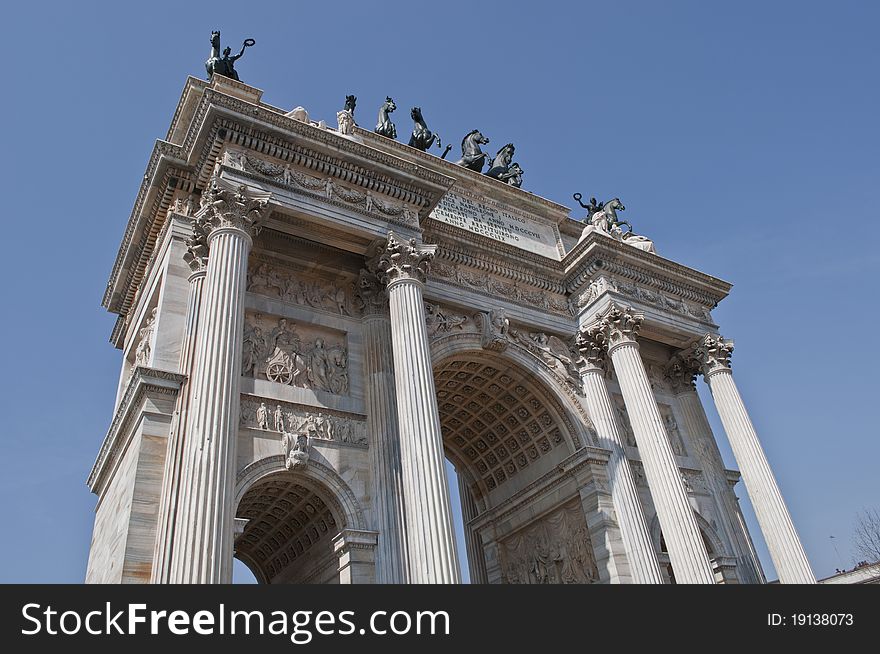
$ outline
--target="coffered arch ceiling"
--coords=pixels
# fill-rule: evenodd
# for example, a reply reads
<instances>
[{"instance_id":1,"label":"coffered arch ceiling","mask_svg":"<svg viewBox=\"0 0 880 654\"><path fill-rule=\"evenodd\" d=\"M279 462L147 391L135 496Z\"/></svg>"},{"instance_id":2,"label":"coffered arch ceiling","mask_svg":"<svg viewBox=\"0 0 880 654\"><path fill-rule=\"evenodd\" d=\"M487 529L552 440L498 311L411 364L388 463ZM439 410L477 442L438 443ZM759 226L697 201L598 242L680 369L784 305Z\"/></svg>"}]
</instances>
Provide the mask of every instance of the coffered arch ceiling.
<instances>
[{"instance_id":1,"label":"coffered arch ceiling","mask_svg":"<svg viewBox=\"0 0 880 654\"><path fill-rule=\"evenodd\" d=\"M506 491L514 492L580 447L573 430L564 417L564 412L549 392L522 368L500 357L481 353L450 356L434 365L435 383L445 448L449 457L461 473L464 467L475 499Z\"/></svg>"},{"instance_id":2,"label":"coffered arch ceiling","mask_svg":"<svg viewBox=\"0 0 880 654\"><path fill-rule=\"evenodd\" d=\"M329 498L333 495L325 489L319 489L314 482L304 485L295 473L277 472L258 481L243 495L235 516L249 520L235 544L235 554L251 568L257 578L269 584L280 577L293 582L298 571L309 572L310 566L301 566L306 561L317 562L333 551L331 539L345 527L344 518Z\"/></svg>"}]
</instances>

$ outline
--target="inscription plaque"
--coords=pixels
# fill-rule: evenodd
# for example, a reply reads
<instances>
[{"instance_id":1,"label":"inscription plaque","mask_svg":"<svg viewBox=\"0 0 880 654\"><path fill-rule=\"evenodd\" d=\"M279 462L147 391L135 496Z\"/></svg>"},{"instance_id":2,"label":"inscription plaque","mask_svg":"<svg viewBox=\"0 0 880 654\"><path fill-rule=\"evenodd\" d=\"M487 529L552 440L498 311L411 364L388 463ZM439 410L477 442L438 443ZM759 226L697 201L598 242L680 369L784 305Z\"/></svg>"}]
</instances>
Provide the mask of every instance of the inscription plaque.
<instances>
[{"instance_id":1,"label":"inscription plaque","mask_svg":"<svg viewBox=\"0 0 880 654\"><path fill-rule=\"evenodd\" d=\"M430 215L434 219L533 253L560 261L556 226L543 223L487 205L476 200L447 192Z\"/></svg>"}]
</instances>

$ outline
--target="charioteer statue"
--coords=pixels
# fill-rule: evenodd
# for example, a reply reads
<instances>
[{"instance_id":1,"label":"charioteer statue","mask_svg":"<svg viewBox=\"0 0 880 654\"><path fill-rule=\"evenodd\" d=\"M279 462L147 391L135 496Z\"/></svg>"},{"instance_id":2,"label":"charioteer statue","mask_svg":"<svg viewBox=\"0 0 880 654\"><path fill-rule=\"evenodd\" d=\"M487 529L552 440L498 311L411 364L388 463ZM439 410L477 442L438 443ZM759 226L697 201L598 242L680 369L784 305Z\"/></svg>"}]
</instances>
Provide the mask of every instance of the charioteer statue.
<instances>
[{"instance_id":1,"label":"charioteer statue","mask_svg":"<svg viewBox=\"0 0 880 654\"><path fill-rule=\"evenodd\" d=\"M240 52L236 55L231 55L231 48L227 47L223 50L222 56L220 56L220 31L213 31L211 37L211 56L206 62L206 66L207 74L209 79L215 74L217 74L239 81L239 77L237 73L234 69L234 62L240 58L244 53L246 48L255 45L255 40L251 38L245 39Z\"/></svg>"},{"instance_id":2,"label":"charioteer statue","mask_svg":"<svg viewBox=\"0 0 880 654\"><path fill-rule=\"evenodd\" d=\"M595 198L591 198L590 204L583 204L581 193L574 193L573 198L588 212L584 220L587 224L583 231L579 241L585 239L591 232L598 232L617 240L649 253L657 253L652 240L644 236L634 233L631 224L624 220L620 220L617 215L617 211L624 211L625 207L617 197L605 202L597 203ZM629 230L625 232L620 228L625 225Z\"/></svg>"}]
</instances>

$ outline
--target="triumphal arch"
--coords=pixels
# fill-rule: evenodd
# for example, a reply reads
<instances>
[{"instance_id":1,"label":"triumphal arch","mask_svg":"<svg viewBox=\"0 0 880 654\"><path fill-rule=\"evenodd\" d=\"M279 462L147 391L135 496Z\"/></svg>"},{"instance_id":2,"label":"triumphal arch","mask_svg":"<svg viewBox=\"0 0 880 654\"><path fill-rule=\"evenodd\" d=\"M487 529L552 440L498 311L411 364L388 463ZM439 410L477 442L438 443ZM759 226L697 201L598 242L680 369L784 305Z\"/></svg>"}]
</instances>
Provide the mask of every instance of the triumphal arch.
<instances>
[{"instance_id":1,"label":"triumphal arch","mask_svg":"<svg viewBox=\"0 0 880 654\"><path fill-rule=\"evenodd\" d=\"M375 130L358 127L353 96L329 126L300 107L290 110L262 103L260 90L217 73L208 81L188 78L166 137L155 144L103 299L118 318L110 341L124 353L114 415L87 483L98 498L87 576L88 582L229 583L235 556L263 583L458 583L458 557L465 557L474 583L763 583L764 578L733 489L742 475L781 582L814 582L810 566L731 373L732 342L721 336L710 312L729 292L730 284L662 257L649 239L622 229L620 201L586 204L587 222L572 219L568 208L520 188L524 174L509 143L492 160L479 149L487 140L476 130L465 137L459 162L424 151L433 141L418 107L410 146L397 140L388 97ZM741 472L725 469L694 382L707 381ZM467 552L456 552L445 460L457 470Z\"/></svg>"}]
</instances>

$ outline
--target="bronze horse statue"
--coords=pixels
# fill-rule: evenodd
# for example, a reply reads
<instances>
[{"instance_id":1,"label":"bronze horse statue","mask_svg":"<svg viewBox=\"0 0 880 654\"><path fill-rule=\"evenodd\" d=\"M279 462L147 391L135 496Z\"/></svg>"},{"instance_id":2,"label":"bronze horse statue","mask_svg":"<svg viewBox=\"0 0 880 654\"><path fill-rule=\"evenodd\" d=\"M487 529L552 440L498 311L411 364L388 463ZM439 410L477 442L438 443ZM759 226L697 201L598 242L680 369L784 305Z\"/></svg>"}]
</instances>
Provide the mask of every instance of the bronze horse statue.
<instances>
[{"instance_id":1,"label":"bronze horse statue","mask_svg":"<svg viewBox=\"0 0 880 654\"><path fill-rule=\"evenodd\" d=\"M442 147L440 136L430 131L427 126L423 117L420 107L413 107L411 110L411 116L415 124L408 145L425 152L434 144L435 140L438 147Z\"/></svg>"},{"instance_id":2,"label":"bronze horse statue","mask_svg":"<svg viewBox=\"0 0 880 654\"><path fill-rule=\"evenodd\" d=\"M477 172L481 172L488 155L481 150L480 145L484 145L489 143L489 139L481 134L479 130L473 130L464 137L461 145L462 151L462 158L455 163L460 166L464 167Z\"/></svg>"},{"instance_id":3,"label":"bronze horse statue","mask_svg":"<svg viewBox=\"0 0 880 654\"><path fill-rule=\"evenodd\" d=\"M397 135L395 124L390 120L389 114L396 110L396 106L392 98L387 96L385 101L379 109L378 123L374 131L375 133L388 138L395 139Z\"/></svg>"},{"instance_id":4,"label":"bronze horse statue","mask_svg":"<svg viewBox=\"0 0 880 654\"><path fill-rule=\"evenodd\" d=\"M508 143L498 151L489 169L485 174L491 178L499 179L507 173L512 161L515 149L513 143Z\"/></svg>"}]
</instances>

